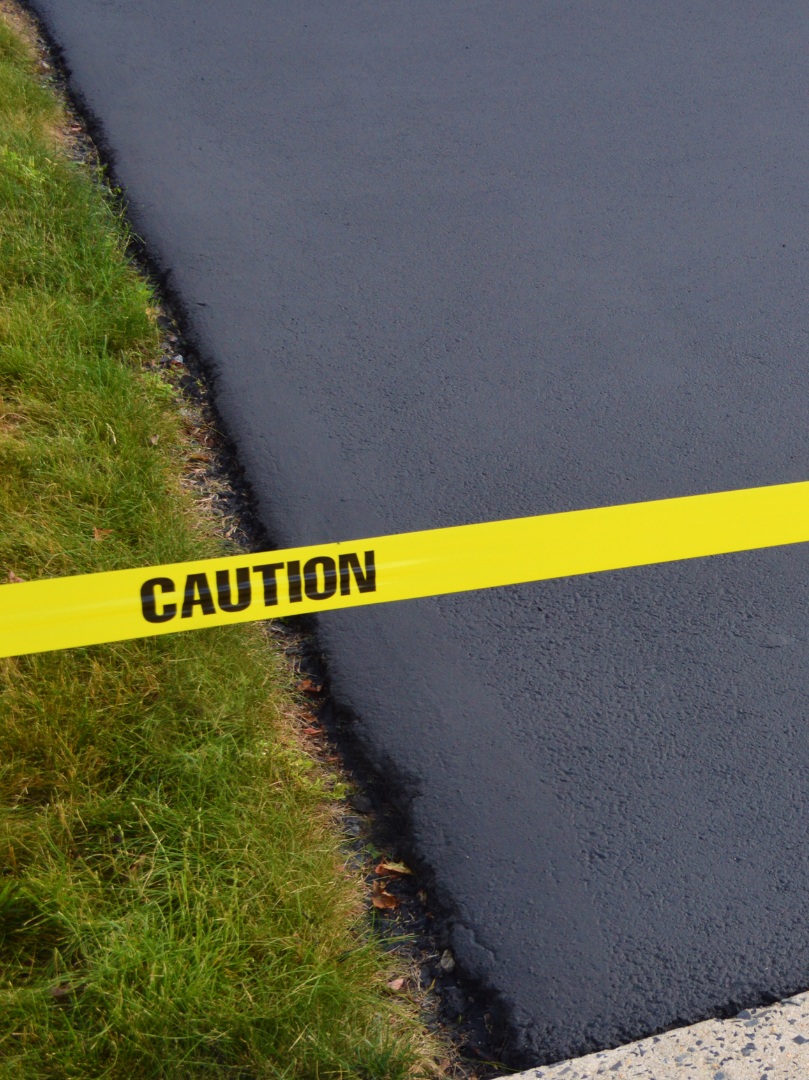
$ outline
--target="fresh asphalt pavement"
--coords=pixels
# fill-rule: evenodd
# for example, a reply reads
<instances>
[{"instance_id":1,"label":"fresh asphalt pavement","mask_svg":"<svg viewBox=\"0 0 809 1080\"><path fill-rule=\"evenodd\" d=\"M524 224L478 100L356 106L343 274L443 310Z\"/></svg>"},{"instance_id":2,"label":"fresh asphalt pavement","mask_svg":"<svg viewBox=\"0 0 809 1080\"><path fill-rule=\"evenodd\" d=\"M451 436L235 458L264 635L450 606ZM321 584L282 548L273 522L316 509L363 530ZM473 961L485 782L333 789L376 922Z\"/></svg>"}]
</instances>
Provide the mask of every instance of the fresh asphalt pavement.
<instances>
[{"instance_id":1,"label":"fresh asphalt pavement","mask_svg":"<svg viewBox=\"0 0 809 1080\"><path fill-rule=\"evenodd\" d=\"M700 0L327 0L35 0L89 108L100 120L138 228L186 304L198 345L217 373L218 402L275 543L286 546L809 479L809 124L809 9L800 1ZM536 1064L791 994L809 987L809 644L806 545L322 615L319 623L333 690L395 796L409 805L413 848L455 920L451 943L461 969L497 995L510 1014L513 1060Z\"/></svg>"}]
</instances>

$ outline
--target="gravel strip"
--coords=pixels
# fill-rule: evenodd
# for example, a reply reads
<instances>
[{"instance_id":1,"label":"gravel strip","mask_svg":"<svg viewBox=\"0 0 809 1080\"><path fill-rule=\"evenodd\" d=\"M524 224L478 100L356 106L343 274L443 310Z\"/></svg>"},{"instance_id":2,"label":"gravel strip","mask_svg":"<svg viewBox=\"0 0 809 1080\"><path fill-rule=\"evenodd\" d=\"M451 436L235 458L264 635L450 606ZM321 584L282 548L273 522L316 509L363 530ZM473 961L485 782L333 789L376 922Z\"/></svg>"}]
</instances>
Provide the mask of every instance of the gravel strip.
<instances>
[{"instance_id":1,"label":"gravel strip","mask_svg":"<svg viewBox=\"0 0 809 1080\"><path fill-rule=\"evenodd\" d=\"M768 1007L742 1011L737 1017L727 1020L711 1020L671 1031L608 1051L561 1062L515 1075L510 1080L589 1080L594 1077L608 1077L612 1080L746 1080L805 1080L809 1075L809 992Z\"/></svg>"}]
</instances>

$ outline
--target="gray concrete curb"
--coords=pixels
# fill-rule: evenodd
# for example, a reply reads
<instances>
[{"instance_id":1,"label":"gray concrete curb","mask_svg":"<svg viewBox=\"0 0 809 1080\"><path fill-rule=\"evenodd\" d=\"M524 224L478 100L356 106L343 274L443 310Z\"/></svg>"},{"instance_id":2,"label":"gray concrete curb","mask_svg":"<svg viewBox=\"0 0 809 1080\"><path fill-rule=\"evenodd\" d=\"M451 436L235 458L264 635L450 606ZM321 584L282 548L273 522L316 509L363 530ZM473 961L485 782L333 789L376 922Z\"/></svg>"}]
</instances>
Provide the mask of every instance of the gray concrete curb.
<instances>
[{"instance_id":1,"label":"gray concrete curb","mask_svg":"<svg viewBox=\"0 0 809 1080\"><path fill-rule=\"evenodd\" d=\"M589 1080L597 1076L612 1080L780 1080L809 1080L809 996L808 992L769 1007L741 1012L737 1017L726 1021L712 1020L675 1030L621 1047L517 1074L511 1080Z\"/></svg>"}]
</instances>

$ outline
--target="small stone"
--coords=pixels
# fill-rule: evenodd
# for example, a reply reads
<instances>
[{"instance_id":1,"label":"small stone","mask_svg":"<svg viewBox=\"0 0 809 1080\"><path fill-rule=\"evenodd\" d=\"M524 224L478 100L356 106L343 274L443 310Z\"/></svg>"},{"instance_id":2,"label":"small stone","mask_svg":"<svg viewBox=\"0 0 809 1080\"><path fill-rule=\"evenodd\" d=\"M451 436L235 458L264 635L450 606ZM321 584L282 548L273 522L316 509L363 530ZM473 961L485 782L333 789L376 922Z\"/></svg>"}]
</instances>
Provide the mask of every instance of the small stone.
<instances>
[{"instance_id":1,"label":"small stone","mask_svg":"<svg viewBox=\"0 0 809 1080\"><path fill-rule=\"evenodd\" d=\"M793 643L791 638L783 634L775 633L768 633L761 642L761 646L765 648L779 648L787 646Z\"/></svg>"},{"instance_id":2,"label":"small stone","mask_svg":"<svg viewBox=\"0 0 809 1080\"><path fill-rule=\"evenodd\" d=\"M371 800L365 795L360 793L355 793L349 798L349 803L353 809L360 813L366 814L371 812L372 808Z\"/></svg>"},{"instance_id":3,"label":"small stone","mask_svg":"<svg viewBox=\"0 0 809 1080\"><path fill-rule=\"evenodd\" d=\"M455 961L450 951L446 949L439 960L439 966L444 973L449 973L455 970Z\"/></svg>"}]
</instances>

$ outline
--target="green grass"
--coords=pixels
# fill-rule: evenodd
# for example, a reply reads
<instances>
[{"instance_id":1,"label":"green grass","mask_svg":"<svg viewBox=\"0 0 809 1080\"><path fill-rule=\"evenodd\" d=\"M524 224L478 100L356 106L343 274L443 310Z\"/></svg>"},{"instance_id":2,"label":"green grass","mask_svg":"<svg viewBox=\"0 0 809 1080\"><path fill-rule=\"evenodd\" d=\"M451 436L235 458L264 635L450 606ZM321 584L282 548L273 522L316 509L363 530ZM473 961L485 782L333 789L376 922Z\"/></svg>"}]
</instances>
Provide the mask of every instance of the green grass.
<instances>
[{"instance_id":1,"label":"green grass","mask_svg":"<svg viewBox=\"0 0 809 1080\"><path fill-rule=\"evenodd\" d=\"M339 839L328 810L328 782L290 739L288 674L256 627L235 627L0 661L0 1077L35 1078L337 1077L390 1080L430 1069L430 1048L412 1012L382 991L388 958L368 937L359 884L343 871ZM96 178L64 156L57 135L62 116L54 99L38 82L28 47L0 17L0 571L29 579L194 558L223 550L178 483L186 438L173 391L148 366L159 348L151 291L127 259L125 226ZM112 530L101 542L94 529Z\"/></svg>"}]
</instances>

